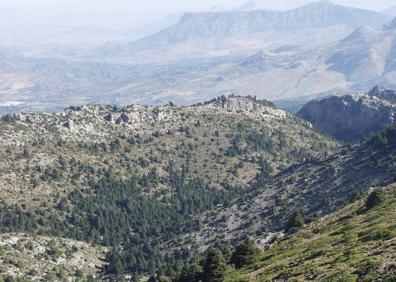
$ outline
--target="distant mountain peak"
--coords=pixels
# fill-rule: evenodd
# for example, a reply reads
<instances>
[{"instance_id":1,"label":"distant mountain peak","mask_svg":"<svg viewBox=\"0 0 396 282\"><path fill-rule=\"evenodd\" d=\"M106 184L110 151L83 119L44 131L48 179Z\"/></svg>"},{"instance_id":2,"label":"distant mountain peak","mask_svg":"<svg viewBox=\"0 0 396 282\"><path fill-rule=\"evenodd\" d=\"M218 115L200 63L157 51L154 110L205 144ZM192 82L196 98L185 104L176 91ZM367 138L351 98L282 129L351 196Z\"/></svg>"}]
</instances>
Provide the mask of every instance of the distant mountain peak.
<instances>
[{"instance_id":1,"label":"distant mountain peak","mask_svg":"<svg viewBox=\"0 0 396 282\"><path fill-rule=\"evenodd\" d=\"M253 10L259 8L259 6L258 6L256 1L252 0L249 1L234 9L234 11L246 11Z\"/></svg>"}]
</instances>

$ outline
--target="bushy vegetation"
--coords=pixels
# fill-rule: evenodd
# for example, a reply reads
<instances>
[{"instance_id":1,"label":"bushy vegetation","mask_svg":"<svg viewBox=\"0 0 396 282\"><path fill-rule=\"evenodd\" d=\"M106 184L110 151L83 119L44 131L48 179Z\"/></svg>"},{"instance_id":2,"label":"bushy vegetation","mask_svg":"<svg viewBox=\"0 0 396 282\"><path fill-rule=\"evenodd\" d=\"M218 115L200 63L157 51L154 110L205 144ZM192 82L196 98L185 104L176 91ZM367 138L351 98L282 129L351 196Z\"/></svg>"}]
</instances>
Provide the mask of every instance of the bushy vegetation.
<instances>
[{"instance_id":1,"label":"bushy vegetation","mask_svg":"<svg viewBox=\"0 0 396 282\"><path fill-rule=\"evenodd\" d=\"M287 225L286 230L289 230L293 228L299 229L303 227L305 223L302 214L299 212L294 212Z\"/></svg>"},{"instance_id":2,"label":"bushy vegetation","mask_svg":"<svg viewBox=\"0 0 396 282\"><path fill-rule=\"evenodd\" d=\"M104 271L108 274L120 275L126 273L155 271L166 264L172 265L178 260L184 260L190 255L187 250L165 256L160 255L158 245L160 240L168 241L173 239L173 236L188 228L196 228L195 223L191 218L195 214L220 205L227 206L242 190L230 187L226 190L218 190L207 187L199 180L186 180L184 171L177 172L169 166L169 178L159 177L153 173L139 177L134 177L127 181L115 181L110 171L98 182L92 182L91 187L92 194L85 194L77 190L69 194L68 201L74 208L65 220L32 212L28 213L16 206L7 206L4 202L0 214L2 232L23 231L46 233L54 235L89 241L107 246L118 246L109 253L107 259L109 264ZM171 187L174 192L170 198L164 198L160 201L153 201L150 197L139 194L144 187L149 187L157 183L161 183ZM58 209L64 209L64 205L60 204Z\"/></svg>"},{"instance_id":3,"label":"bushy vegetation","mask_svg":"<svg viewBox=\"0 0 396 282\"><path fill-rule=\"evenodd\" d=\"M207 254L203 269L202 275L202 279L203 281L212 282L221 282L224 280L226 269L226 264L222 255L219 250L214 249L210 250L209 250L208 254Z\"/></svg>"},{"instance_id":4,"label":"bushy vegetation","mask_svg":"<svg viewBox=\"0 0 396 282\"><path fill-rule=\"evenodd\" d=\"M371 209L380 204L384 202L385 198L385 195L383 191L376 190L371 193L370 194L367 199L366 202L366 207L367 209Z\"/></svg>"},{"instance_id":5,"label":"bushy vegetation","mask_svg":"<svg viewBox=\"0 0 396 282\"><path fill-rule=\"evenodd\" d=\"M4 116L0 121L2 144L0 148L0 180L4 185L0 202L0 232L22 232L71 238L109 247L110 251L107 257L109 264L103 271L107 274L116 277L125 273L175 272L180 270L180 262L194 255L174 240L185 231L199 230L202 224L194 217L200 213L228 206L237 199L243 199L245 195L269 179L280 170L300 160L330 152L338 146L334 141L313 131L300 121L291 117L268 119L240 114L228 114L214 110L188 109L173 107L157 108L141 107L141 116L153 116L148 122L136 126L127 123L131 118L125 114L130 108L97 106L94 110L74 106L61 115L27 115L26 119L13 115ZM245 98L258 106L275 107L270 103L250 98ZM169 251L160 250L165 242L172 247ZM226 103L226 98L222 97L213 102ZM156 119L161 115L165 115L167 119Z\"/></svg>"},{"instance_id":6,"label":"bushy vegetation","mask_svg":"<svg viewBox=\"0 0 396 282\"><path fill-rule=\"evenodd\" d=\"M221 282L246 281L318 281L325 282L352 281L393 281L396 276L396 260L392 239L396 239L396 228L393 223L396 218L396 187L389 187L384 194L386 199L369 210L365 210L365 199L360 200L333 214L318 221L313 221L297 232L275 243L269 250L260 251L252 240L247 239L239 245L231 252L221 244L209 249L205 256L197 256L192 264L186 266L173 276L167 278L163 275L164 282L168 279L178 282L217 281Z\"/></svg>"},{"instance_id":7,"label":"bushy vegetation","mask_svg":"<svg viewBox=\"0 0 396 282\"><path fill-rule=\"evenodd\" d=\"M251 265L256 261L257 257L260 252L259 248L256 246L255 242L250 239L246 239L246 240L236 247L236 248L232 255L230 262L235 265L236 268L241 268L245 266Z\"/></svg>"},{"instance_id":8,"label":"bushy vegetation","mask_svg":"<svg viewBox=\"0 0 396 282\"><path fill-rule=\"evenodd\" d=\"M394 224L396 217L396 187L392 186L381 193L383 200L367 210L365 204L373 193L367 199L359 201L319 221L312 222L296 233L278 242L269 250L258 255L254 261L243 268L228 272L224 281L290 281L307 280L327 282L332 281L393 281L396 276L396 260L393 241L396 237L396 228Z\"/></svg>"}]
</instances>

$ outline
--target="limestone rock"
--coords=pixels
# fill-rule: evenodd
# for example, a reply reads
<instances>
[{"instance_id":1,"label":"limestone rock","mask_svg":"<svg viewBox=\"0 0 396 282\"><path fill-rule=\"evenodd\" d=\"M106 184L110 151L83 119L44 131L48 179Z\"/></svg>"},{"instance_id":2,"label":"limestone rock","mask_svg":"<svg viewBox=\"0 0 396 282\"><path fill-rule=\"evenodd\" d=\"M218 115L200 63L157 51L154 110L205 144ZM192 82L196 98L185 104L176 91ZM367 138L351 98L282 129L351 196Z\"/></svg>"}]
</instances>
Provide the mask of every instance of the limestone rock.
<instances>
[{"instance_id":1,"label":"limestone rock","mask_svg":"<svg viewBox=\"0 0 396 282\"><path fill-rule=\"evenodd\" d=\"M388 90L381 86L377 86L367 93L363 94L336 95L320 99L314 100L305 105L297 115L313 124L313 126L337 139L347 141L356 141L365 136L381 131L387 126L395 122L396 110L396 91Z\"/></svg>"}]
</instances>

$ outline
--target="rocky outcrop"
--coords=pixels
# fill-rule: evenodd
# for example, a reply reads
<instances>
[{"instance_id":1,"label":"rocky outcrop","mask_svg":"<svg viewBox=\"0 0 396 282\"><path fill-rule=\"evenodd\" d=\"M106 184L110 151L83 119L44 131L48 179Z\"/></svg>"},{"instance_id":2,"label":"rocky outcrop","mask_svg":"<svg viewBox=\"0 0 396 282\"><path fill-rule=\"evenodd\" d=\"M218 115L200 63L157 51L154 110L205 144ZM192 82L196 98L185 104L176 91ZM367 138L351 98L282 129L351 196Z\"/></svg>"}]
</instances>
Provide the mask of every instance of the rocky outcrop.
<instances>
[{"instance_id":1,"label":"rocky outcrop","mask_svg":"<svg viewBox=\"0 0 396 282\"><path fill-rule=\"evenodd\" d=\"M312 123L315 127L337 139L350 142L358 140L364 136L378 132L382 130L389 125L395 123L396 109L396 92L377 86L367 93L363 94L337 95L311 101L300 110L296 115Z\"/></svg>"},{"instance_id":2,"label":"rocky outcrop","mask_svg":"<svg viewBox=\"0 0 396 282\"><path fill-rule=\"evenodd\" d=\"M181 107L175 107L170 105L160 106L139 105L135 104L123 107L117 107L109 105L93 105L78 107L69 107L64 112L47 114L41 113L26 113L8 114L0 118L0 123L11 130L4 128L0 133L0 144L10 144L21 143L36 138L33 133L40 128L42 136L46 138L54 129L58 130L61 138L67 140L85 140L92 137L96 140L105 139L112 135L114 128L121 127L136 133L156 131L166 133L186 124L184 123L193 116L203 118L208 115L234 116L236 115L271 124L285 119L290 120L295 119L289 113L276 107L270 102L250 97L229 96L229 97L222 96L205 103ZM30 127L31 131L22 134L17 134L11 129L15 123L24 128Z\"/></svg>"}]
</instances>

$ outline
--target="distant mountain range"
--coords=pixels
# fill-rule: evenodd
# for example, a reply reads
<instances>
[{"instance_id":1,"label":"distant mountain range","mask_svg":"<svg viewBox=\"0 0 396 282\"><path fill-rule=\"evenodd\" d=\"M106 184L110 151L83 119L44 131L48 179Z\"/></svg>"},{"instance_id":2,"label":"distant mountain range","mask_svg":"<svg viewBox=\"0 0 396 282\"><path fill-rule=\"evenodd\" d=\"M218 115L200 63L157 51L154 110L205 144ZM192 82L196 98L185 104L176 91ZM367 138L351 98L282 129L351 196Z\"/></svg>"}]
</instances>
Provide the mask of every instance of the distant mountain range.
<instances>
[{"instance_id":1,"label":"distant mountain range","mask_svg":"<svg viewBox=\"0 0 396 282\"><path fill-rule=\"evenodd\" d=\"M178 104L191 104L225 94L250 95L273 100L299 99L304 100L348 90L367 90L379 83L391 88L396 87L396 39L395 24L387 14L336 5L326 1L307 5L286 12L256 10L250 11L209 12L184 15L178 23L155 34L127 44L107 44L93 52L58 59L41 57L36 58L8 53L0 53L0 112L28 110L58 110L69 105L96 103L126 104L137 103L163 104L172 101Z\"/></svg>"},{"instance_id":2,"label":"distant mountain range","mask_svg":"<svg viewBox=\"0 0 396 282\"><path fill-rule=\"evenodd\" d=\"M194 13L188 13L184 14L178 23L155 34L142 39L125 46L126 50L133 51L149 48L156 48L164 44L174 44L198 38L205 39L215 37L222 37L246 35L268 31L285 31L289 32L297 30L315 28L324 28L337 25L342 25L352 28L356 28L362 26L370 26L374 28L380 28L391 19L388 15L383 14L372 11L335 5L329 1L322 1L302 6L292 10L282 12L261 10L239 11Z\"/></svg>"}]
</instances>

